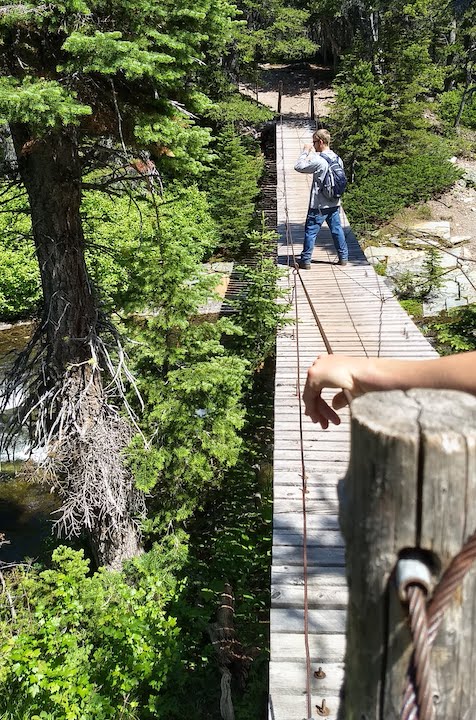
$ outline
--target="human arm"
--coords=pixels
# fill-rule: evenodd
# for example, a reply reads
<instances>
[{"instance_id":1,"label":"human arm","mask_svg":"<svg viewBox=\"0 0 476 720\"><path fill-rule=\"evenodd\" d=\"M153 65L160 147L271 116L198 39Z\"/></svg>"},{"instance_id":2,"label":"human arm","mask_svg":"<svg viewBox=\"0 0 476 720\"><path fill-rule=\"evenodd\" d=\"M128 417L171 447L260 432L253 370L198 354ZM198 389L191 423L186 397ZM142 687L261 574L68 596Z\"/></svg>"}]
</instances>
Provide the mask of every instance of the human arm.
<instances>
[{"instance_id":1,"label":"human arm","mask_svg":"<svg viewBox=\"0 0 476 720\"><path fill-rule=\"evenodd\" d=\"M309 145L304 145L301 153L294 167L296 171L304 173L312 173L321 168L323 162L320 158L320 155L314 149L313 144Z\"/></svg>"},{"instance_id":2,"label":"human arm","mask_svg":"<svg viewBox=\"0 0 476 720\"><path fill-rule=\"evenodd\" d=\"M366 358L330 355L318 357L309 369L303 395L306 413L314 423L320 423L323 428L327 428L330 422L339 425L340 419L336 411L348 404L344 390L348 391L351 397L357 397L367 392L396 389L405 390L412 388L432 388L461 390L476 395L476 352L468 352L427 360L402 360L386 358ZM320 395L325 387L341 389L333 398L331 407Z\"/></svg>"}]
</instances>

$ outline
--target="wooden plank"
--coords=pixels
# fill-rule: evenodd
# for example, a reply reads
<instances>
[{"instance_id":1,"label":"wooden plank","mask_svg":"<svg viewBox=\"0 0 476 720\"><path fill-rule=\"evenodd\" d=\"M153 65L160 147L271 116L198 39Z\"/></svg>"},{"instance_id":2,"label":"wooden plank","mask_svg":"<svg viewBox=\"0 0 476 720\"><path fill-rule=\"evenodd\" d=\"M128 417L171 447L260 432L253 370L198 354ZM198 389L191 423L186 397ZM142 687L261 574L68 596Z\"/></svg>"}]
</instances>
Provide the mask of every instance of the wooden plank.
<instances>
[{"instance_id":1,"label":"wooden plank","mask_svg":"<svg viewBox=\"0 0 476 720\"><path fill-rule=\"evenodd\" d=\"M299 697L295 695L275 695L270 692L269 705L268 720L302 720L307 718L307 705L305 696ZM328 720L337 720L337 716L339 701L339 696L326 696L326 704L330 711L328 716ZM313 710L313 719L316 718L316 714L315 705L322 703L322 697L318 694L312 696L312 701L311 706Z\"/></svg>"},{"instance_id":2,"label":"wooden plank","mask_svg":"<svg viewBox=\"0 0 476 720\"><path fill-rule=\"evenodd\" d=\"M308 604L309 608L321 608L346 609L348 600L348 591L346 587L327 586L316 589L311 593L308 599ZM296 607L303 607L304 603L304 587L293 585L271 585L271 596L273 607L277 608Z\"/></svg>"},{"instance_id":3,"label":"wooden plank","mask_svg":"<svg viewBox=\"0 0 476 720\"><path fill-rule=\"evenodd\" d=\"M329 501L332 503L337 503L337 489L335 485L312 484L307 482L306 503L310 500L318 501L321 500L325 502ZM284 485L276 484L274 491L274 499L287 500L302 500L302 482L296 485Z\"/></svg>"},{"instance_id":4,"label":"wooden plank","mask_svg":"<svg viewBox=\"0 0 476 720\"><path fill-rule=\"evenodd\" d=\"M309 620L309 632L313 633L334 634L345 633L346 627L346 611L341 609L327 609L323 611L315 609L311 609L308 614ZM271 634L284 632L286 633L293 632L302 633L304 626L304 611L296 608L272 608L270 614Z\"/></svg>"},{"instance_id":5,"label":"wooden plank","mask_svg":"<svg viewBox=\"0 0 476 720\"><path fill-rule=\"evenodd\" d=\"M289 513L275 514L273 518L273 526L274 530L287 530L291 532L295 532L302 533L303 524L302 511L294 513ZM340 529L337 513L325 515L310 515L307 519L307 527L309 532L320 532L328 530L337 531Z\"/></svg>"},{"instance_id":6,"label":"wooden plank","mask_svg":"<svg viewBox=\"0 0 476 720\"><path fill-rule=\"evenodd\" d=\"M313 530L312 532L308 530L307 535L307 545L319 547L337 546L344 547L344 541L340 532L326 531L319 531ZM292 530L275 528L273 535L273 542L275 546L286 545L302 546L303 540L302 533L296 533Z\"/></svg>"},{"instance_id":7,"label":"wooden plank","mask_svg":"<svg viewBox=\"0 0 476 720\"><path fill-rule=\"evenodd\" d=\"M314 662L318 663L337 662L342 662L345 654L345 634L310 634L308 639L310 655ZM305 640L303 634L289 633L271 634L271 658L275 661L301 661L305 655Z\"/></svg>"},{"instance_id":8,"label":"wooden plank","mask_svg":"<svg viewBox=\"0 0 476 720\"><path fill-rule=\"evenodd\" d=\"M337 566L345 564L345 553L343 547L320 547L312 546L307 548L307 563L308 567L315 566ZM277 562L280 565L301 565L303 562L303 550L302 546L283 545L275 545L272 551L273 562Z\"/></svg>"},{"instance_id":9,"label":"wooden plank","mask_svg":"<svg viewBox=\"0 0 476 720\"><path fill-rule=\"evenodd\" d=\"M292 662L280 661L278 662L270 661L270 682L273 686L273 696L276 700L277 695L301 695L306 692L307 668L305 662ZM342 663L327 663L324 669L325 677L317 679L314 675L314 671L318 669L314 664L311 668L310 687L314 696L318 694L322 697L329 695L338 695L342 684L344 671Z\"/></svg>"},{"instance_id":10,"label":"wooden plank","mask_svg":"<svg viewBox=\"0 0 476 720\"><path fill-rule=\"evenodd\" d=\"M318 588L324 585L346 586L345 568L341 566L336 567L316 566L312 566L308 568L307 577L308 587ZM301 586L304 582L303 566L283 566L273 565L271 569L271 584L285 584Z\"/></svg>"}]
</instances>

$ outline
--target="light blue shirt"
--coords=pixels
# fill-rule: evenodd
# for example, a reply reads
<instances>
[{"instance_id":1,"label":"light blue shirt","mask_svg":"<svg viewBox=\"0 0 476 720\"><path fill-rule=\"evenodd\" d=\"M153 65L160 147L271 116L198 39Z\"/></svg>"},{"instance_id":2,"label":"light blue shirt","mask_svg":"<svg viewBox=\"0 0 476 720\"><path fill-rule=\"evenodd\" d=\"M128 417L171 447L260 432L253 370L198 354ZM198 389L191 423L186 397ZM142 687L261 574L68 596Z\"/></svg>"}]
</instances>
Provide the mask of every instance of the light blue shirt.
<instances>
[{"instance_id":1,"label":"light blue shirt","mask_svg":"<svg viewBox=\"0 0 476 720\"><path fill-rule=\"evenodd\" d=\"M320 190L329 166L326 160L322 159L319 152L312 150L308 152L304 150L299 157L294 167L296 171L303 173L313 174L312 184L310 193L309 208L316 209L325 209L338 206L340 203L340 199L330 199L323 194ZM334 160L337 156L331 149L326 149L325 154Z\"/></svg>"}]
</instances>

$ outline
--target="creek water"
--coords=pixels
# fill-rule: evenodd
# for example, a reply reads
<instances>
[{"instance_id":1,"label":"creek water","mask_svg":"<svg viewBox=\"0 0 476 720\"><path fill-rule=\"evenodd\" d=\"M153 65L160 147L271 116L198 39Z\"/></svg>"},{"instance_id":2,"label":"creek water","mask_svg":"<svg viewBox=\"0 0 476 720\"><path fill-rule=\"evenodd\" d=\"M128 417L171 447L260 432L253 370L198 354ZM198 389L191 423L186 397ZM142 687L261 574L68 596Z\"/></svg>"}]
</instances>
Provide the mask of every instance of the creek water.
<instances>
[{"instance_id":1,"label":"creek water","mask_svg":"<svg viewBox=\"0 0 476 720\"><path fill-rule=\"evenodd\" d=\"M21 434L4 455L0 457L0 565L40 559L46 554L51 543L51 533L52 515L59 505L58 499L43 486L29 479L28 464L29 447L26 434ZM17 351L24 347L30 335L32 327L30 323L20 323L11 326L0 324L0 383L13 352ZM0 432L2 423L5 419L0 418Z\"/></svg>"}]
</instances>

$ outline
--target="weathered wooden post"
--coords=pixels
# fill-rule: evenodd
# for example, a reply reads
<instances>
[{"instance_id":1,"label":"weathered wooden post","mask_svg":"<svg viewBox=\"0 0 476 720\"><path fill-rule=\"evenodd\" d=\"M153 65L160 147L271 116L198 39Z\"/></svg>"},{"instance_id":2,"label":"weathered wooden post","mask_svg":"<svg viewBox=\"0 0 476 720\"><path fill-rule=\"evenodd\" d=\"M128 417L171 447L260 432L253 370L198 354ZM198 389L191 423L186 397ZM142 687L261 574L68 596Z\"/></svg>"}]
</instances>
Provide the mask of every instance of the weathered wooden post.
<instances>
[{"instance_id":1,"label":"weathered wooden post","mask_svg":"<svg viewBox=\"0 0 476 720\"><path fill-rule=\"evenodd\" d=\"M352 446L349 471L341 489L340 520L346 543L349 596L344 698L341 705L340 720L399 720L408 664L412 653L407 608L398 598L395 579L396 562L408 549L418 548L429 561L434 585L476 527L476 397L452 391L414 390L405 393L398 391L367 395L353 401ZM454 595L436 636L431 653L431 680L436 720L475 720L476 709L476 562Z\"/></svg>"},{"instance_id":2,"label":"weathered wooden post","mask_svg":"<svg viewBox=\"0 0 476 720\"><path fill-rule=\"evenodd\" d=\"M283 87L283 82L280 80L278 83L278 103L277 110L278 114L281 114L282 101Z\"/></svg>"},{"instance_id":3,"label":"weathered wooden post","mask_svg":"<svg viewBox=\"0 0 476 720\"><path fill-rule=\"evenodd\" d=\"M315 114L314 93L314 81L312 78L310 81L310 117L311 121L315 121Z\"/></svg>"}]
</instances>

